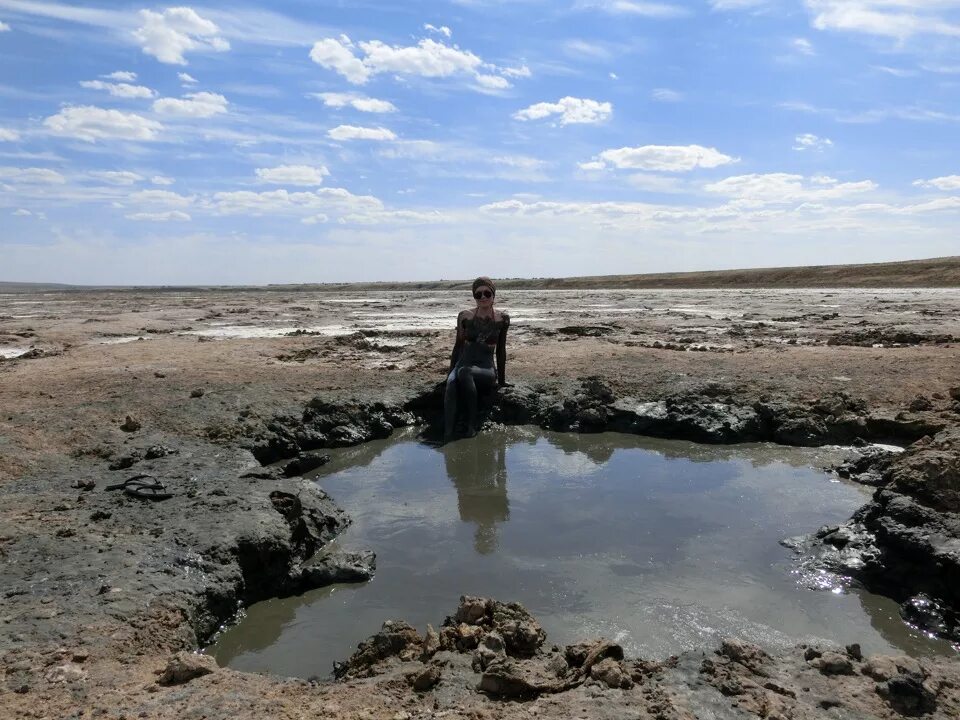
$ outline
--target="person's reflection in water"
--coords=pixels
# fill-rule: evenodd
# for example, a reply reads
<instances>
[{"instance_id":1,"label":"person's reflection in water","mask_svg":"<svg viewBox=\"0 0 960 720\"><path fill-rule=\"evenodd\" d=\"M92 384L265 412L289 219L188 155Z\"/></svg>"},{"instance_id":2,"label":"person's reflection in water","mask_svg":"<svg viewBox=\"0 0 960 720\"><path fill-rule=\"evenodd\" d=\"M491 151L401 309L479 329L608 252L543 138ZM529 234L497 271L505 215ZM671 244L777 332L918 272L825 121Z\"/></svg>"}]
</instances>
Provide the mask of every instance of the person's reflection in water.
<instances>
[{"instance_id":1,"label":"person's reflection in water","mask_svg":"<svg viewBox=\"0 0 960 720\"><path fill-rule=\"evenodd\" d=\"M442 448L447 473L457 490L459 514L462 521L468 523L476 523L474 545L477 552L485 555L495 552L498 546L497 523L507 521L509 517L509 503L507 493L506 453L507 439L503 434L493 432L477 436L468 441L448 444Z\"/></svg>"}]
</instances>

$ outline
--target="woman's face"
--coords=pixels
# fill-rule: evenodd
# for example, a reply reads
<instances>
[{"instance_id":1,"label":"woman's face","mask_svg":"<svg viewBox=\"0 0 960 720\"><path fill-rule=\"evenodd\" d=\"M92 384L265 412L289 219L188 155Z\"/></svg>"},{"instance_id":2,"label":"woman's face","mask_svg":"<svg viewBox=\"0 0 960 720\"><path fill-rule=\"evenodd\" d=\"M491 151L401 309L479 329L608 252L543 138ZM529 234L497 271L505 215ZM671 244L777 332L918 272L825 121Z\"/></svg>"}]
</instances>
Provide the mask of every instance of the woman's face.
<instances>
[{"instance_id":1,"label":"woman's face","mask_svg":"<svg viewBox=\"0 0 960 720\"><path fill-rule=\"evenodd\" d=\"M474 297L479 308L488 308L492 306L494 301L494 294L492 289L486 285L482 285L477 287L474 293Z\"/></svg>"}]
</instances>

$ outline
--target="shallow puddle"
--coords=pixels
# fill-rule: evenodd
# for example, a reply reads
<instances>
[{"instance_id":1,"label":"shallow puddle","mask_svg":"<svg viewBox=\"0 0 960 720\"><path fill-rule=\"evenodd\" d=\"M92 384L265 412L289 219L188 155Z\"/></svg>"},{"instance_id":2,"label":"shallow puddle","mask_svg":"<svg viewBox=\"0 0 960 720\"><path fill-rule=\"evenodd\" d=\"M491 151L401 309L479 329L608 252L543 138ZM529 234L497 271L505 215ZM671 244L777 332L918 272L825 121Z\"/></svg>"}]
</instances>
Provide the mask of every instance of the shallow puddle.
<instances>
[{"instance_id":1,"label":"shallow puddle","mask_svg":"<svg viewBox=\"0 0 960 720\"><path fill-rule=\"evenodd\" d=\"M435 448L406 435L337 452L316 481L353 517L354 523L337 542L347 550L370 548L377 552L378 572L370 584L333 586L288 599L267 601L249 608L243 621L225 631L209 650L221 663L238 669L304 677L330 675L333 661L344 659L386 619L405 619L422 631L454 610L462 593L520 601L541 621L553 644L603 636L618 641L633 656L664 657L684 650L714 646L731 635L774 648L806 641L860 642L865 652L953 653L948 643L929 639L901 622L894 602L862 592L810 591L793 574L792 554L778 544L779 539L845 520L869 498L869 489L838 481L817 470L842 455L838 450L793 448L771 445L708 446L610 433L587 435L550 433L531 428L509 428Z\"/></svg>"}]
</instances>

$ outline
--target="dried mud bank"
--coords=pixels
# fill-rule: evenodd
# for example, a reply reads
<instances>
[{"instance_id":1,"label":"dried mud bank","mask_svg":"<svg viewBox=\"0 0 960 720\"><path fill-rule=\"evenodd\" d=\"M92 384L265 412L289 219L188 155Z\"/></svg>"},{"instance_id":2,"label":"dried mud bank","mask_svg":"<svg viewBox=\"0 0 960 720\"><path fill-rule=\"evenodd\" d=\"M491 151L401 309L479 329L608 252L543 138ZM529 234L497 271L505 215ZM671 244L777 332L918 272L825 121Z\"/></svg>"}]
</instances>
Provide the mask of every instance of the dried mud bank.
<instances>
[{"instance_id":1,"label":"dried mud bank","mask_svg":"<svg viewBox=\"0 0 960 720\"><path fill-rule=\"evenodd\" d=\"M66 706L118 716L172 717L193 708L212 718L236 713L215 709L228 692L258 708L253 690L291 708L313 704L319 715L369 717L422 716L514 716L497 698L541 698L523 709L561 717L587 706L592 717L620 716L626 707L641 717L819 717L846 707L854 718L922 713L952 717L960 695L956 662L883 659L862 664L855 652L802 649L770 658L757 648L728 643L715 653L660 663L627 660L610 644L543 653L537 624L517 608L521 620L503 621L491 600L469 629L443 630L438 655L426 657L412 682L393 673L333 689L215 670L207 660L180 655L156 682L163 656L200 646L242 606L269 597L371 576L375 564L370 553L324 555L325 545L350 522L347 516L302 475L325 462L324 449L360 444L408 425L428 424L439 415L442 386L404 386L379 401L313 398L304 408L261 420L248 416L206 427L207 443L127 427L137 440L121 455L77 457L52 486L49 475L23 479L6 499L2 551L10 584L3 589L3 689L0 702L18 717L71 716ZM926 624L949 635L956 606L958 469L956 408L947 401L913 412L871 413L864 403L839 392L808 402L765 396L750 400L714 382L654 400L618 396L600 377L584 380L506 387L483 409L489 423L535 423L549 429L582 432L613 430L718 443L764 440L803 445L879 441L914 444L898 459L869 455L854 468L880 485L873 502L858 512L850 526L871 542L851 541L868 559L857 578L903 598L929 592L943 622ZM105 486L138 474L162 478L175 495L166 501L148 501ZM505 622L527 639L515 642L500 628L506 660L477 674L474 650L501 652L487 630ZM838 548L838 528L807 542L810 558L833 558L813 547ZM19 533L16 519L40 512L46 517L44 533ZM164 685L207 674L176 693L173 704L160 700ZM374 655L399 641L381 635L371 641ZM129 673L138 683L125 687L108 673ZM341 669L346 678L358 676L356 657ZM846 575L859 568L839 551ZM415 660L403 648L388 657Z\"/></svg>"}]
</instances>

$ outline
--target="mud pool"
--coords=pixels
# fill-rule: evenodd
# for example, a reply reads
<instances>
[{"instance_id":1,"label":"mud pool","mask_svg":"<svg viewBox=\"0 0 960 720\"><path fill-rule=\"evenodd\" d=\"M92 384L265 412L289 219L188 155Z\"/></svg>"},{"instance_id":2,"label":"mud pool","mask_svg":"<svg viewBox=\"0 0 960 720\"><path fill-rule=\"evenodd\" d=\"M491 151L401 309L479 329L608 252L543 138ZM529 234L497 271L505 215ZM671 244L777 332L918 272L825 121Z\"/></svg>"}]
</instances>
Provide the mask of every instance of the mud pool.
<instances>
[{"instance_id":1,"label":"mud pool","mask_svg":"<svg viewBox=\"0 0 960 720\"><path fill-rule=\"evenodd\" d=\"M377 553L378 574L367 584L333 586L288 599L263 602L249 608L241 622L223 632L209 651L222 663L237 669L304 677L330 675L333 661L344 659L387 618L404 619L422 630L456 604L461 593L520 601L540 619L552 642L562 644L600 635L617 640L631 656L662 657L692 648L716 646L722 638L736 636L772 648L807 642L860 643L865 652L905 651L917 655L952 653L948 643L929 639L901 622L894 601L838 586L813 592L794 571L793 555L777 541L846 520L869 497L869 489L837 480L816 469L844 454L837 449L788 448L774 445L709 446L616 434L584 435L551 433L529 428L507 428L438 448L421 443L410 434L337 452L316 481L353 517L354 523L337 541L344 550L372 549Z\"/></svg>"}]
</instances>

